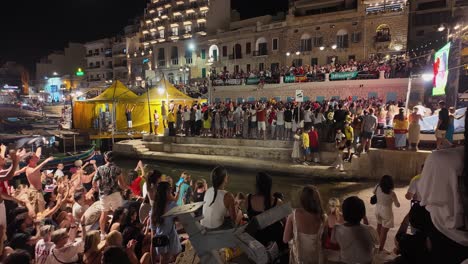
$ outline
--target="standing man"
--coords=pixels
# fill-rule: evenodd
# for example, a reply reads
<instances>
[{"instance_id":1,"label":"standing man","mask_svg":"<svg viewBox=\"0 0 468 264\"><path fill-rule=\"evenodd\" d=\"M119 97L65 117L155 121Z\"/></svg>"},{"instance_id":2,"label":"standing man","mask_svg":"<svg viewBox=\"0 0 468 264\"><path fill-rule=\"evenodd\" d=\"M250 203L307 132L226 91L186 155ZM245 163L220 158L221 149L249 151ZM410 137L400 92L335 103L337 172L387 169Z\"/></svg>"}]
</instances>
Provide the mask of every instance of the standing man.
<instances>
[{"instance_id":1,"label":"standing man","mask_svg":"<svg viewBox=\"0 0 468 264\"><path fill-rule=\"evenodd\" d=\"M438 117L439 117L435 132L437 149L438 151L444 143L445 144L451 146L452 144L447 140L446 136L447 130L449 126L450 118L449 113L444 101L440 101L439 103L439 107L440 109L438 113Z\"/></svg>"},{"instance_id":2,"label":"standing man","mask_svg":"<svg viewBox=\"0 0 468 264\"><path fill-rule=\"evenodd\" d=\"M133 126L132 121L132 112L134 109L136 105L131 106L128 104L126 104L125 113L125 114L127 121L127 126L128 130L132 129Z\"/></svg>"},{"instance_id":3,"label":"standing man","mask_svg":"<svg viewBox=\"0 0 468 264\"><path fill-rule=\"evenodd\" d=\"M41 164L37 165L41 155L41 147L39 147L35 153L30 153L30 155L25 158L25 162L28 164L26 170L26 174L28 181L30 185L29 190L30 190L28 199L29 199L31 205L34 209L35 213L44 211L45 207L45 201L42 194L41 169L49 162L55 158L50 157L45 160Z\"/></svg>"},{"instance_id":4,"label":"standing man","mask_svg":"<svg viewBox=\"0 0 468 264\"><path fill-rule=\"evenodd\" d=\"M292 123L293 113L290 108L290 106L287 106L286 110L284 112L285 131L285 134L284 138L285 140L289 140L291 139ZM297 131L293 131L294 133Z\"/></svg>"},{"instance_id":5,"label":"standing man","mask_svg":"<svg viewBox=\"0 0 468 264\"><path fill-rule=\"evenodd\" d=\"M161 109L161 113L163 121L163 128L166 129L167 127L167 110L165 105L165 101L162 101Z\"/></svg>"},{"instance_id":6,"label":"standing man","mask_svg":"<svg viewBox=\"0 0 468 264\"><path fill-rule=\"evenodd\" d=\"M202 114L200 105L196 105L194 106L195 116L195 134L196 136L200 136L200 134L202 126Z\"/></svg>"},{"instance_id":7,"label":"standing man","mask_svg":"<svg viewBox=\"0 0 468 264\"><path fill-rule=\"evenodd\" d=\"M107 217L110 211L116 209L122 205L122 201L121 190L128 187L124 181L121 169L114 163L114 156L112 151L104 153L104 158L106 163L98 168L96 173L93 179L93 187L92 189L94 193L98 188L100 197L101 209L100 226L101 234L105 236L106 230L106 225Z\"/></svg>"},{"instance_id":8,"label":"standing man","mask_svg":"<svg viewBox=\"0 0 468 264\"><path fill-rule=\"evenodd\" d=\"M257 109L257 118L258 130L259 136L263 136L263 140L266 140L266 112L265 108L263 104L260 104L258 108Z\"/></svg>"},{"instance_id":9,"label":"standing man","mask_svg":"<svg viewBox=\"0 0 468 264\"><path fill-rule=\"evenodd\" d=\"M374 110L375 109L371 108L369 110L369 114L364 116L363 121L361 128L361 136L363 141L363 145L362 149L363 153L368 152L371 145L371 141L375 130L377 125L377 119L375 115L374 114Z\"/></svg>"}]
</instances>

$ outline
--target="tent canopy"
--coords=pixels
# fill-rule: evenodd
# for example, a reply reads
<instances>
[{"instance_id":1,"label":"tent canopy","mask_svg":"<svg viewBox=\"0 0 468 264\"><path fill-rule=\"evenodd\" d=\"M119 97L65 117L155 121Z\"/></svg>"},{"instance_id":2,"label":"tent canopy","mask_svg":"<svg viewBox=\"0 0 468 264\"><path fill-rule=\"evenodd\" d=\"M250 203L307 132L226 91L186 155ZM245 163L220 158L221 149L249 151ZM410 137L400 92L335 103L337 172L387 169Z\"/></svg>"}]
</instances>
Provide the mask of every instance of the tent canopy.
<instances>
[{"instance_id":1,"label":"tent canopy","mask_svg":"<svg viewBox=\"0 0 468 264\"><path fill-rule=\"evenodd\" d=\"M119 100L127 100L136 99L138 96L125 86L124 84L117 80L110 87L105 90L99 95L91 99L88 99L87 102L111 102Z\"/></svg>"},{"instance_id":2,"label":"tent canopy","mask_svg":"<svg viewBox=\"0 0 468 264\"><path fill-rule=\"evenodd\" d=\"M158 99L164 101L166 101L166 99L173 100L188 100L193 101L194 99L180 91L169 82L165 80L158 83L147 92L143 94L139 97L138 101L142 101L146 102L147 98L147 94L149 94L149 97L151 101Z\"/></svg>"}]
</instances>

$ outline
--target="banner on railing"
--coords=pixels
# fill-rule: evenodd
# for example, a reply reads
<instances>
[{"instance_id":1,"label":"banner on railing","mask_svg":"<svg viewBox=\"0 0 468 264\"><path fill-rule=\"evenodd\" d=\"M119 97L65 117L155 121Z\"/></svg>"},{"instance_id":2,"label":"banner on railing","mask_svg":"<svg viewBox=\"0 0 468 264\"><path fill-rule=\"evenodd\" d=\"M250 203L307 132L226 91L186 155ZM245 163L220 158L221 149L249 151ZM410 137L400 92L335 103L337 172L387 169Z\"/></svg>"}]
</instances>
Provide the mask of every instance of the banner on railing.
<instances>
[{"instance_id":1,"label":"banner on railing","mask_svg":"<svg viewBox=\"0 0 468 264\"><path fill-rule=\"evenodd\" d=\"M341 80L354 79L358 76L358 72L356 71L352 71L354 72L336 72L330 73L330 80Z\"/></svg>"},{"instance_id":2,"label":"banner on railing","mask_svg":"<svg viewBox=\"0 0 468 264\"><path fill-rule=\"evenodd\" d=\"M259 78L253 77L255 78L247 78L246 80L246 84L249 85L254 85L259 84L260 80L260 78Z\"/></svg>"},{"instance_id":3,"label":"banner on railing","mask_svg":"<svg viewBox=\"0 0 468 264\"><path fill-rule=\"evenodd\" d=\"M242 79L228 79L226 82L226 84L231 85L241 85L242 83Z\"/></svg>"},{"instance_id":4,"label":"banner on railing","mask_svg":"<svg viewBox=\"0 0 468 264\"><path fill-rule=\"evenodd\" d=\"M213 85L218 86L224 85L224 81L221 79L216 79L214 80L213 81Z\"/></svg>"},{"instance_id":5,"label":"banner on railing","mask_svg":"<svg viewBox=\"0 0 468 264\"><path fill-rule=\"evenodd\" d=\"M284 77L284 83L294 83L295 81L295 76L293 75L287 75L285 76Z\"/></svg>"}]
</instances>

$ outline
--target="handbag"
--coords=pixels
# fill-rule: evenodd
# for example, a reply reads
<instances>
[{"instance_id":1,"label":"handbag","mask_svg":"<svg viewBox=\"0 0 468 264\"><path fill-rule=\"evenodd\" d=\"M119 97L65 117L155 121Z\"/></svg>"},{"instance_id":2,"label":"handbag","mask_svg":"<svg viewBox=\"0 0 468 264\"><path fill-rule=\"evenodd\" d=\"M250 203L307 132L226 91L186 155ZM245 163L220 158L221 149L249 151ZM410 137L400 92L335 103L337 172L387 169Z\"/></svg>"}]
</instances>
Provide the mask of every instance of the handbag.
<instances>
[{"instance_id":1,"label":"handbag","mask_svg":"<svg viewBox=\"0 0 468 264\"><path fill-rule=\"evenodd\" d=\"M374 194L370 199L370 204L374 205L378 202L377 201L376 191L379 186L378 184L375 188L374 193Z\"/></svg>"}]
</instances>

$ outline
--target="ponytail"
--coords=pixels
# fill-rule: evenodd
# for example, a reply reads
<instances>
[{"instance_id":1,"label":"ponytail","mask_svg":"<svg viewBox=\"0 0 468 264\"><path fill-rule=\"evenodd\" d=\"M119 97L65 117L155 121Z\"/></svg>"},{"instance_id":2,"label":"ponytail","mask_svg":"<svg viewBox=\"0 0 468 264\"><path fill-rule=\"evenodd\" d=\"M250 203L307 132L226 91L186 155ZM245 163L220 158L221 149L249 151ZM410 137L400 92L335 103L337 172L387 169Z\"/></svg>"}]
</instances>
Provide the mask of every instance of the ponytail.
<instances>
[{"instance_id":1,"label":"ponytail","mask_svg":"<svg viewBox=\"0 0 468 264\"><path fill-rule=\"evenodd\" d=\"M214 191L214 194L213 199L209 205L210 206L215 202L217 195L218 190L224 182L227 175L227 171L224 167L220 166L218 166L214 168L211 174L211 178Z\"/></svg>"}]
</instances>

